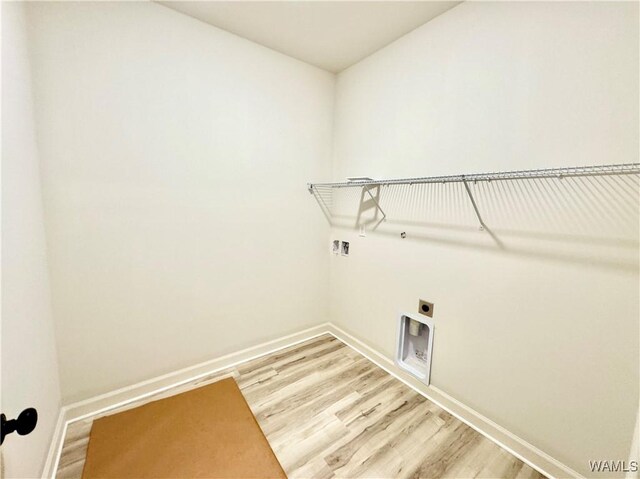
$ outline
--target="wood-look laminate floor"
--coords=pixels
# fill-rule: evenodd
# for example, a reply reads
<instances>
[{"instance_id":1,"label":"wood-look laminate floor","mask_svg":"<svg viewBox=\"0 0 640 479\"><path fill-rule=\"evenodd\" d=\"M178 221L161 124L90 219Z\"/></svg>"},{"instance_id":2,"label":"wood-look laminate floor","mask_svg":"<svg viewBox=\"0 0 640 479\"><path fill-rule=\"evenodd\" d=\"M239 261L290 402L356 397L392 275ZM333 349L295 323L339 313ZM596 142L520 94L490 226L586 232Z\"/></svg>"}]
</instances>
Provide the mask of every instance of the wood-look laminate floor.
<instances>
[{"instance_id":1,"label":"wood-look laminate floor","mask_svg":"<svg viewBox=\"0 0 640 479\"><path fill-rule=\"evenodd\" d=\"M290 478L467 478L544 478L540 474L436 405L415 392L358 353L331 336L326 335L278 352L240 365L108 413L117 412L213 382L225 376L234 376L281 464ZM91 424L98 416L69 424L57 473L58 478L80 478L85 458Z\"/></svg>"}]
</instances>

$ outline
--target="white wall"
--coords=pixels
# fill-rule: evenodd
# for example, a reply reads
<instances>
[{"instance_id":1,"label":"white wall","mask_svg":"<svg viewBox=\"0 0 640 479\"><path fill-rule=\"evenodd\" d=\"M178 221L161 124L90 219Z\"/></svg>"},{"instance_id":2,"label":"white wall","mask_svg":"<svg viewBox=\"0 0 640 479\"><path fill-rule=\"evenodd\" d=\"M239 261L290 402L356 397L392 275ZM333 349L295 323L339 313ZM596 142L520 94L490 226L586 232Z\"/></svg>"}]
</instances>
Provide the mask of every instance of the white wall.
<instances>
[{"instance_id":1,"label":"white wall","mask_svg":"<svg viewBox=\"0 0 640 479\"><path fill-rule=\"evenodd\" d=\"M367 237L357 236L358 192L343 192L333 197L333 237L351 241L351 257L328 257L328 228L322 213L303 187L308 180L329 178L333 127L333 177L364 175L392 177L638 161L638 5L633 3L464 3L339 75L333 116L334 76L152 3L29 4L28 11L48 246L63 395L67 403L293 332L329 319L392 357L398 311L416 309L418 297L435 302L436 329L432 384L588 476L588 459L627 459L638 405L638 185L636 179L555 180L471 185L492 235L480 231L461 185L386 188L381 199L390 219L376 228L368 210L359 219L367 225Z\"/></svg>"},{"instance_id":2,"label":"white wall","mask_svg":"<svg viewBox=\"0 0 640 479\"><path fill-rule=\"evenodd\" d=\"M325 256L329 227L305 189L308 178L329 176L334 75L239 38L154 3L64 3L28 5L30 28L52 281L63 396L65 403L110 390L300 330L327 320L328 266Z\"/></svg>"},{"instance_id":3,"label":"white wall","mask_svg":"<svg viewBox=\"0 0 640 479\"><path fill-rule=\"evenodd\" d=\"M582 473L589 474L588 459L628 459L638 403L639 326L638 269L638 181L628 177L505 182L471 185L482 214L495 237L480 231L462 184L382 188L381 201L389 219L374 230L377 220L366 207L358 222L359 192L342 191L332 197L333 238L351 241L351 257L331 257L331 319L390 357L394 356L397 313L417 310L419 297L435 303L435 336L432 384ZM363 175L376 178L452 174L545 167L638 162L638 3L585 2L569 3L503 3L465 2L338 75L336 104L334 179ZM367 223L367 237L358 236L358 223Z\"/></svg>"},{"instance_id":4,"label":"white wall","mask_svg":"<svg viewBox=\"0 0 640 479\"><path fill-rule=\"evenodd\" d=\"M30 71L27 56L26 27L24 8L21 4L2 2L2 319L1 390L2 412L12 420L26 407L36 407L39 419L35 430L29 436L8 435L2 448L5 477L38 477L42 470L59 411L60 394L50 295L38 160L38 150L35 139Z\"/></svg>"}]
</instances>

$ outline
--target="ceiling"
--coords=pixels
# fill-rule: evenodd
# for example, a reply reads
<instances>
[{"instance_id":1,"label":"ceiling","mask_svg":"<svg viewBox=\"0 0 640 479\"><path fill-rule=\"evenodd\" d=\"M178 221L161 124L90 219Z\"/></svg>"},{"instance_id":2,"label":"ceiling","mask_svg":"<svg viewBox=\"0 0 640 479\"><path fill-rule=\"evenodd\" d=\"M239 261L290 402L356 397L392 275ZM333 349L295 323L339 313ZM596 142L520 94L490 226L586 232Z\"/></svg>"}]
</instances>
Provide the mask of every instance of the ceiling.
<instances>
[{"instance_id":1,"label":"ceiling","mask_svg":"<svg viewBox=\"0 0 640 479\"><path fill-rule=\"evenodd\" d=\"M341 71L414 29L460 3L457 1L160 1L165 6L290 56L335 73Z\"/></svg>"}]
</instances>

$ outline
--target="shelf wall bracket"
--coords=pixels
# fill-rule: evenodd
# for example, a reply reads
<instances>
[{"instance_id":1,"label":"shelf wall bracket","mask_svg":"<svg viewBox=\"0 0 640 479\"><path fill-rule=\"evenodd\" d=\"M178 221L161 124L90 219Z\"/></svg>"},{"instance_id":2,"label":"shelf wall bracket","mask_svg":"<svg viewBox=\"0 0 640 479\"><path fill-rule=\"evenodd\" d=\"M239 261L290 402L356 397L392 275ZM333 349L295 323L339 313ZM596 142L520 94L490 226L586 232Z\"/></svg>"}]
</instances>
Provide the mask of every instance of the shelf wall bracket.
<instances>
[{"instance_id":1,"label":"shelf wall bracket","mask_svg":"<svg viewBox=\"0 0 640 479\"><path fill-rule=\"evenodd\" d=\"M468 185L468 184L467 180L463 178L462 181L464 184L467 194L468 195L473 207L475 213L480 224L479 228L481 231L487 229L485 224L481 216L474 198L472 193Z\"/></svg>"},{"instance_id":2,"label":"shelf wall bracket","mask_svg":"<svg viewBox=\"0 0 640 479\"><path fill-rule=\"evenodd\" d=\"M386 221L386 213L384 212L376 198L370 191L370 187L366 185L364 187L363 185L363 190L368 194L376 207L380 212L382 215L382 219L379 221Z\"/></svg>"}]
</instances>

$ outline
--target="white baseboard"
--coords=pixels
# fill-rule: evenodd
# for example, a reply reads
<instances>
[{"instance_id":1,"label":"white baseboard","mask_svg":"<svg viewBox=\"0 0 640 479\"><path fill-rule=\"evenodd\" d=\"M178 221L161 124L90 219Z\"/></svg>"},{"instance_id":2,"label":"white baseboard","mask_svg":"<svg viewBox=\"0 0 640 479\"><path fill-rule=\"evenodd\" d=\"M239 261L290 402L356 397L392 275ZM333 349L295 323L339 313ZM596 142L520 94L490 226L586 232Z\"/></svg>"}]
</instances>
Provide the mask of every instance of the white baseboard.
<instances>
[{"instance_id":1,"label":"white baseboard","mask_svg":"<svg viewBox=\"0 0 640 479\"><path fill-rule=\"evenodd\" d=\"M274 340L263 343L243 350L160 376L153 378L116 390L64 406L61 409L58 423L56 427L43 473L43 478L54 478L57 470L68 425L82 419L104 413L149 396L171 389L200 378L254 359L270 354L313 338L328 333L329 323L326 323Z\"/></svg>"},{"instance_id":2,"label":"white baseboard","mask_svg":"<svg viewBox=\"0 0 640 479\"><path fill-rule=\"evenodd\" d=\"M208 361L138 383L66 406L67 412L67 419L69 423L113 409L146 397L184 384L191 381L239 364L277 351L282 349L327 333L329 323L325 323L275 340L270 341Z\"/></svg>"},{"instance_id":3,"label":"white baseboard","mask_svg":"<svg viewBox=\"0 0 640 479\"><path fill-rule=\"evenodd\" d=\"M414 390L439 406L475 430L546 476L550 478L568 478L585 479L580 474L494 422L433 386L428 386L403 371L390 359L354 336L329 322L329 333L361 354Z\"/></svg>"},{"instance_id":4,"label":"white baseboard","mask_svg":"<svg viewBox=\"0 0 640 479\"><path fill-rule=\"evenodd\" d=\"M45 463L42 474L42 477L48 478L53 477L59 458L58 452L61 448L66 429L65 407L61 407L51 440L51 442Z\"/></svg>"},{"instance_id":5,"label":"white baseboard","mask_svg":"<svg viewBox=\"0 0 640 479\"><path fill-rule=\"evenodd\" d=\"M367 345L359 339L331 323L325 323L315 327L183 369L138 383L104 394L62 407L42 477L54 478L57 469L68 424L120 407L132 402L179 386L197 379L283 349L324 334L330 334L367 358L417 392L438 405L457 418L523 461L550 478L562 478L569 477L584 479L581 475L485 417L434 387L425 385L401 370L389 358Z\"/></svg>"}]
</instances>

